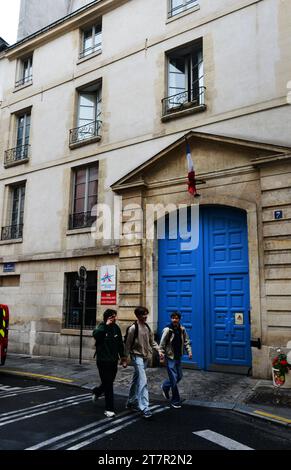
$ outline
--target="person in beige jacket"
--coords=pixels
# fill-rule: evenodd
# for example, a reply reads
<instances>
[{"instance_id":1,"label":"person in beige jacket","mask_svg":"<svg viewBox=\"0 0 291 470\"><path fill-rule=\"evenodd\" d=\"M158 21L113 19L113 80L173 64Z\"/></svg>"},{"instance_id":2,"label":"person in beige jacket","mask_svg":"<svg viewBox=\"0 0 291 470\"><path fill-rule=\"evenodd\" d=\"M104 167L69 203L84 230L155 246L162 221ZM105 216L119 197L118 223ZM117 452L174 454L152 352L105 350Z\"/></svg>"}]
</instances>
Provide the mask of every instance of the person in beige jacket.
<instances>
[{"instance_id":1,"label":"person in beige jacket","mask_svg":"<svg viewBox=\"0 0 291 470\"><path fill-rule=\"evenodd\" d=\"M127 408L136 411L141 411L144 418L150 418L152 414L149 408L149 398L146 371L147 363L152 354L154 348L159 354L161 359L163 359L158 344L155 342L153 334L149 326L146 322L148 313L148 309L144 307L137 307L135 310L136 322L130 326L127 332L125 340L125 354L126 356L130 355L132 363L134 367L134 371L127 404Z\"/></svg>"},{"instance_id":2,"label":"person in beige jacket","mask_svg":"<svg viewBox=\"0 0 291 470\"><path fill-rule=\"evenodd\" d=\"M164 355L166 363L169 378L163 382L162 387L161 385L163 395L168 401L170 398L170 388L172 392L171 406L175 408L181 408L181 401L178 388L178 384L182 378L182 370L181 359L184 353L184 348L187 351L189 359L192 359L192 351L189 338L185 328L180 322L181 316L180 312L173 312L171 315L171 324L164 328L160 343L160 352Z\"/></svg>"}]
</instances>

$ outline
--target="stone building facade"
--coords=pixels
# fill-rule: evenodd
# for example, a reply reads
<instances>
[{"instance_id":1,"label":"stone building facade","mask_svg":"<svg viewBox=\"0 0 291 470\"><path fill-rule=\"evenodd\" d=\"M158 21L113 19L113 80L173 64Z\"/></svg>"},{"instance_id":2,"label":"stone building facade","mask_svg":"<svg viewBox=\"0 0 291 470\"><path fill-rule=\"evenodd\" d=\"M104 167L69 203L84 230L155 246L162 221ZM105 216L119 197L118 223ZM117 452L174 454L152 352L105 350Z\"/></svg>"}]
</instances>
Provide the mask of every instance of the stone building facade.
<instances>
[{"instance_id":1,"label":"stone building facade","mask_svg":"<svg viewBox=\"0 0 291 470\"><path fill-rule=\"evenodd\" d=\"M0 297L11 309L10 348L16 352L77 358L79 335L79 307L76 302L75 279L80 266L85 266L90 274L90 305L85 326L91 327L102 318L100 272L101 266L116 265L118 282L116 306L123 329L132 320L134 307L144 303L150 310L149 322L159 334L172 309L179 309L190 335L195 354L189 366L209 370L228 370L244 373L251 368L256 377L266 377L270 374L269 346L285 346L291 335L291 183L290 138L291 114L287 96L287 85L291 77L289 24L291 19L291 5L281 0L237 0L178 2L167 0L99 0L11 46L0 55L3 99L0 110L0 152L2 161L0 172L0 214L2 226L0 246ZM199 246L194 249L183 250L178 236L172 239L167 225L176 208L198 206L198 200L188 195L185 138L189 142L199 181ZM117 195L122 197L121 224L125 230L132 228L131 238L112 235L104 241L91 235L91 203L98 202L112 209L116 207ZM159 241L157 234L147 238L147 208L160 203L154 217L154 227L165 221L165 238ZM93 358L93 347L90 328L85 329L84 358ZM160 208L170 204L169 216ZM115 227L120 220L115 213Z\"/></svg>"}]
</instances>

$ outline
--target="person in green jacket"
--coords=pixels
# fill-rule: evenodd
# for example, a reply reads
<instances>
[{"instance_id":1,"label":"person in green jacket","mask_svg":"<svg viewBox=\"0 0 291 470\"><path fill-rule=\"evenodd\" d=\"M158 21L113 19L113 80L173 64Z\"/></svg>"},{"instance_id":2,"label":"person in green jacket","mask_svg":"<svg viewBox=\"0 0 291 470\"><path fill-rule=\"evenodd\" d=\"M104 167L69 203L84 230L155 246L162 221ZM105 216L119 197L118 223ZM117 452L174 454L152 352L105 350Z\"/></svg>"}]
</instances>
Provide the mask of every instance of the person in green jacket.
<instances>
[{"instance_id":1,"label":"person in green jacket","mask_svg":"<svg viewBox=\"0 0 291 470\"><path fill-rule=\"evenodd\" d=\"M92 401L96 402L99 397L104 394L105 396L105 416L110 417L110 418L115 416L114 405L113 384L118 370L118 362L119 358L123 367L127 367L127 361L124 355L124 346L121 331L119 327L116 323L117 315L117 311L108 308L103 315L103 320L93 332L93 336L96 342L96 361L101 381L101 385L92 389Z\"/></svg>"}]
</instances>

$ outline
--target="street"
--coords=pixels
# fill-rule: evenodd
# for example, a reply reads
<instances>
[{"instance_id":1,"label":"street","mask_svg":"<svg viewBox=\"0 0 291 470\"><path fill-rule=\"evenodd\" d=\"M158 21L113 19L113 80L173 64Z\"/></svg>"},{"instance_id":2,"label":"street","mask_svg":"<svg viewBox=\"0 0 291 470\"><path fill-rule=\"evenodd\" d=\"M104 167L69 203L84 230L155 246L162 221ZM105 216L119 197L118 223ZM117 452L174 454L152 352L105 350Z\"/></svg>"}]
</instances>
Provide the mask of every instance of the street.
<instances>
[{"instance_id":1,"label":"street","mask_svg":"<svg viewBox=\"0 0 291 470\"><path fill-rule=\"evenodd\" d=\"M185 404L181 409L171 409L163 399L158 403L152 403L153 419L146 420L138 414L125 410L126 398L116 397L117 418L109 419L104 417L104 400L100 399L95 405L91 401L91 394L86 390L56 383L30 380L19 377L1 375L0 392L0 450L62 450L129 451L162 451L229 450L291 450L291 431L284 427L228 411L205 408L192 407Z\"/></svg>"}]
</instances>

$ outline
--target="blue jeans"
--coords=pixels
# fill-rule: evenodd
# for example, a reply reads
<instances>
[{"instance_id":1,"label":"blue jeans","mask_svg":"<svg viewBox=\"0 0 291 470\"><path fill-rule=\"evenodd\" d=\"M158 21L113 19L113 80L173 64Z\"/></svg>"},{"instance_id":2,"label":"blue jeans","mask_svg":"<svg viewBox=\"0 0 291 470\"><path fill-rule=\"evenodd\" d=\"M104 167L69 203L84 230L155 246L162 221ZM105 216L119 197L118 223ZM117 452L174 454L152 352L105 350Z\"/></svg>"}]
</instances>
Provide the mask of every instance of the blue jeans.
<instances>
[{"instance_id":1,"label":"blue jeans","mask_svg":"<svg viewBox=\"0 0 291 470\"><path fill-rule=\"evenodd\" d=\"M181 381L183 374L182 376L182 371L181 360L173 360L169 358L166 358L166 362L169 379L164 381L162 386L165 391L168 392L171 388L172 392L172 400L171 400L173 404L177 404L180 403L180 396L177 384Z\"/></svg>"},{"instance_id":2,"label":"blue jeans","mask_svg":"<svg viewBox=\"0 0 291 470\"><path fill-rule=\"evenodd\" d=\"M137 406L143 412L147 411L149 407L149 396L147 382L146 372L147 362L144 358L140 356L132 355L131 357L134 368L134 372L131 386L128 399L128 405Z\"/></svg>"}]
</instances>

